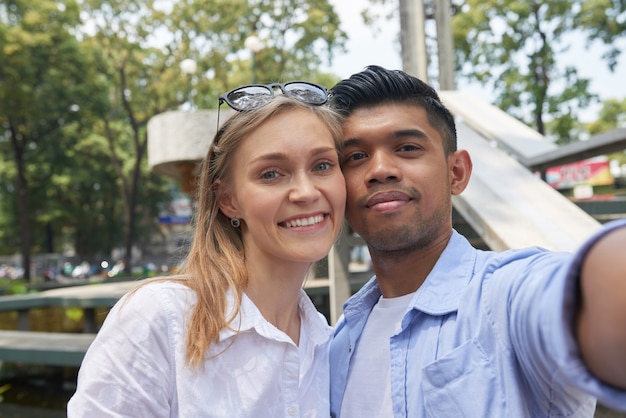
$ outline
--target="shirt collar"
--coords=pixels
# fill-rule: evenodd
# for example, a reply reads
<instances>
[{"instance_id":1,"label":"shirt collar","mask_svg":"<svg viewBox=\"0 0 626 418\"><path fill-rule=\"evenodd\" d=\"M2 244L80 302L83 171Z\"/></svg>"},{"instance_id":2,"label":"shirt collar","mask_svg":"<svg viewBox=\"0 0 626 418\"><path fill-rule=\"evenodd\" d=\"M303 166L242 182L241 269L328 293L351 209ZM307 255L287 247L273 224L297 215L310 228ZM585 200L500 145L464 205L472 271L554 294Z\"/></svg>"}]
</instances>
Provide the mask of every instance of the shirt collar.
<instances>
[{"instance_id":1,"label":"shirt collar","mask_svg":"<svg viewBox=\"0 0 626 418\"><path fill-rule=\"evenodd\" d=\"M476 259L476 251L467 240L467 239L453 230L450 240L437 262L423 284L418 290L411 306L430 315L444 315L458 309L463 290L470 281L475 267Z\"/></svg>"},{"instance_id":2,"label":"shirt collar","mask_svg":"<svg viewBox=\"0 0 626 418\"><path fill-rule=\"evenodd\" d=\"M409 306L409 310L414 309L433 315L443 315L457 310L459 305L463 290L471 279L476 260L476 251L462 235L453 230L449 242L430 273L415 295ZM369 311L377 302L382 293L374 275L344 306L344 312L346 317L354 315L361 315L363 311Z\"/></svg>"},{"instance_id":3,"label":"shirt collar","mask_svg":"<svg viewBox=\"0 0 626 418\"><path fill-rule=\"evenodd\" d=\"M242 297L241 306L239 314L230 322L230 326L222 329L219 334L220 342L237 335L239 333L254 330L259 334L265 337L278 340L284 339L287 335L282 335L271 323L266 320L252 300L243 292ZM298 298L298 303L300 311L302 324L306 329L310 340L316 343L324 343L329 339L332 333L332 329L327 323L319 311L315 307L305 291L301 288ZM235 297L231 290L227 294L227 318L233 310L235 305Z\"/></svg>"}]
</instances>

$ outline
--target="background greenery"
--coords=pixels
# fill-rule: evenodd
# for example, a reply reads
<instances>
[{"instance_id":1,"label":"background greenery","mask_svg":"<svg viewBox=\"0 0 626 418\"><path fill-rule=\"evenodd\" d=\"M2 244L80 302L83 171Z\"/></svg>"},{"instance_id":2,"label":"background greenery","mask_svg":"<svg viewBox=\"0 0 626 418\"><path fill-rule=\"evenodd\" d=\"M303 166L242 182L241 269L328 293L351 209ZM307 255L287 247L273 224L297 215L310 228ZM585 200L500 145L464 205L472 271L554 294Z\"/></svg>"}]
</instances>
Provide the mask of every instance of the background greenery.
<instances>
[{"instance_id":1,"label":"background greenery","mask_svg":"<svg viewBox=\"0 0 626 418\"><path fill-rule=\"evenodd\" d=\"M339 77L320 71L322 64L332 68L332 57L343 50L347 38L333 6L326 0L157 0L0 0L0 254L22 254L29 279L29 266L33 254L58 253L73 247L81 259L92 260L108 256L114 248L123 248L129 260L132 246L148 246L159 233L157 218L159 206L171 200L176 188L169 179L151 173L146 162L147 123L152 116L168 110L216 107L219 93L250 81L253 69L258 82L305 79L332 87ZM626 100L607 100L594 123L580 124L579 112L598 100L586 79L579 77L575 67L560 68L556 59L569 32L578 31L606 46L603 64L613 69L620 51L613 47L615 40L626 35L626 2L615 0L555 0L551 1L473 0L452 0L457 76L484 83L496 92L495 104L561 144L625 124ZM263 40L263 47L252 60L243 43L252 34ZM185 59L193 59L200 70L194 75L182 74L179 64ZM395 6L399 0L369 0ZM373 25L377 19L365 12L364 19ZM432 1L426 1L428 15L432 15Z\"/></svg>"}]
</instances>

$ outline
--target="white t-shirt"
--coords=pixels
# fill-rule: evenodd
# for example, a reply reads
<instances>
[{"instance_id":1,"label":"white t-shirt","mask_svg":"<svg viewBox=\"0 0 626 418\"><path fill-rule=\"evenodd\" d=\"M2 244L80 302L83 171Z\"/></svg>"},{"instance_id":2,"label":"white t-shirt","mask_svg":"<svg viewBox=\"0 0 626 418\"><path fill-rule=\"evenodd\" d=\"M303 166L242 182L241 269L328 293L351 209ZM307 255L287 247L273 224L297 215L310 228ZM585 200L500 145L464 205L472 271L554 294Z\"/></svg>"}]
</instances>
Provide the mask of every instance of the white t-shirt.
<instances>
[{"instance_id":1,"label":"white t-shirt","mask_svg":"<svg viewBox=\"0 0 626 418\"><path fill-rule=\"evenodd\" d=\"M373 308L368 318L351 360L350 368L340 414L341 418L386 417L393 417L393 411L391 397L390 362L390 338L400 330L401 321L415 292L401 297L391 298L381 298Z\"/></svg>"},{"instance_id":2,"label":"white t-shirt","mask_svg":"<svg viewBox=\"0 0 626 418\"><path fill-rule=\"evenodd\" d=\"M203 369L191 369L185 361L185 347L187 335L187 321L196 301L194 292L182 284L164 282L145 285L124 302L119 302L111 311L86 356L79 372L77 390L68 405L68 417L216 417L329 417L329 379L328 346L332 331L303 290L299 297L302 327L300 348L289 337L266 320L248 297L243 297L240 317L230 325L240 333L225 329L220 332L220 342L209 347ZM229 295L229 302L232 308L233 296Z\"/></svg>"}]
</instances>

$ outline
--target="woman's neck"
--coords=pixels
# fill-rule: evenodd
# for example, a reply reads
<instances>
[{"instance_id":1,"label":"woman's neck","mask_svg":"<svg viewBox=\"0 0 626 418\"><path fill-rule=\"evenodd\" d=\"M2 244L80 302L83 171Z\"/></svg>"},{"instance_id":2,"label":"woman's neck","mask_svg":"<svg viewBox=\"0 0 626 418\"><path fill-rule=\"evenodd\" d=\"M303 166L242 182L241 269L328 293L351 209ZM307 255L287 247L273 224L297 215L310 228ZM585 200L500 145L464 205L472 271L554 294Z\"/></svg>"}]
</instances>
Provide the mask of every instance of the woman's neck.
<instances>
[{"instance_id":1,"label":"woman's neck","mask_svg":"<svg viewBox=\"0 0 626 418\"><path fill-rule=\"evenodd\" d=\"M245 290L246 294L258 308L264 318L286 334L298 345L300 328L299 298L303 283L310 266L294 266L290 269L274 267L271 272L261 270L249 265L248 285Z\"/></svg>"}]
</instances>

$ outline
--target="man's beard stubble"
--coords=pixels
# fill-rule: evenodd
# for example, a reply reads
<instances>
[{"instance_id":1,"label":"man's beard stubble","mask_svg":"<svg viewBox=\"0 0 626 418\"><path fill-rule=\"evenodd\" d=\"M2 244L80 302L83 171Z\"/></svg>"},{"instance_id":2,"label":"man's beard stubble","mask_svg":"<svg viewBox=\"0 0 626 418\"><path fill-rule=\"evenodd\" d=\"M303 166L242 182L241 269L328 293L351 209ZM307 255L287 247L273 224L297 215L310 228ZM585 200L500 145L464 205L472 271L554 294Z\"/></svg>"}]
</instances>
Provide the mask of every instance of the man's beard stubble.
<instances>
[{"instance_id":1,"label":"man's beard stubble","mask_svg":"<svg viewBox=\"0 0 626 418\"><path fill-rule=\"evenodd\" d=\"M381 228L372 227L366 224L365 229L360 235L366 242L370 250L372 257L384 258L390 261L408 256L414 253L428 248L441 238L441 226L446 222L446 214L442 211L438 211L426 220L419 214L416 215L414 221L409 224L401 225L385 225Z\"/></svg>"}]
</instances>

